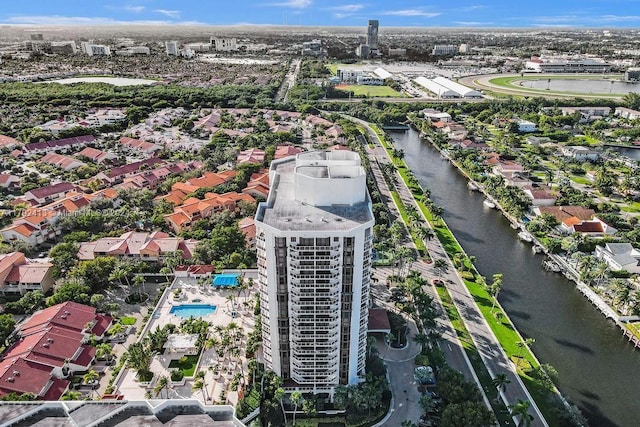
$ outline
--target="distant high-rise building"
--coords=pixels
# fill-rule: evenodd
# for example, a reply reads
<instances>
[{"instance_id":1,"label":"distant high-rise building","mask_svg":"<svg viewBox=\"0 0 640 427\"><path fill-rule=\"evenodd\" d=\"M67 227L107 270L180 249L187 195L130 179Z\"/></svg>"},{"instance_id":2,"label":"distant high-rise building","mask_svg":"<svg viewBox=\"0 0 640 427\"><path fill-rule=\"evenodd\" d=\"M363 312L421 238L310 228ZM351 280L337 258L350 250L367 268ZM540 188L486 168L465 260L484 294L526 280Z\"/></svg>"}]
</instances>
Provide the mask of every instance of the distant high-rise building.
<instances>
[{"instance_id":1,"label":"distant high-rise building","mask_svg":"<svg viewBox=\"0 0 640 427\"><path fill-rule=\"evenodd\" d=\"M374 52L378 50L378 40L379 20L369 20L367 30L367 37L366 44L368 45L370 52Z\"/></svg>"},{"instance_id":2,"label":"distant high-rise building","mask_svg":"<svg viewBox=\"0 0 640 427\"><path fill-rule=\"evenodd\" d=\"M435 56L452 56L457 54L458 52L458 46L454 45L435 45L432 51L432 55Z\"/></svg>"},{"instance_id":3,"label":"distant high-rise building","mask_svg":"<svg viewBox=\"0 0 640 427\"><path fill-rule=\"evenodd\" d=\"M263 351L265 366L283 378L286 386L304 391L333 394L337 385L357 384L365 375L365 365L372 241L374 220L371 202L366 185L366 173L356 152L339 151L309 152L273 162L270 169L271 188L267 201L260 204L256 216L258 268L262 323Z\"/></svg>"},{"instance_id":4,"label":"distant high-rise building","mask_svg":"<svg viewBox=\"0 0 640 427\"><path fill-rule=\"evenodd\" d=\"M222 52L230 52L238 50L236 38L223 38L211 37L210 40L211 46L215 51Z\"/></svg>"},{"instance_id":5,"label":"distant high-rise building","mask_svg":"<svg viewBox=\"0 0 640 427\"><path fill-rule=\"evenodd\" d=\"M100 45L94 44L90 42L82 42L81 45L82 51L89 56L110 56L111 52L110 47L106 45Z\"/></svg>"},{"instance_id":6,"label":"distant high-rise building","mask_svg":"<svg viewBox=\"0 0 640 427\"><path fill-rule=\"evenodd\" d=\"M635 82L640 81L640 68L630 68L625 71L625 81L630 82Z\"/></svg>"},{"instance_id":7,"label":"distant high-rise building","mask_svg":"<svg viewBox=\"0 0 640 427\"><path fill-rule=\"evenodd\" d=\"M166 54L170 56L176 56L179 54L178 43L177 41L166 41L165 44Z\"/></svg>"},{"instance_id":8,"label":"distant high-rise building","mask_svg":"<svg viewBox=\"0 0 640 427\"><path fill-rule=\"evenodd\" d=\"M40 41L44 40L43 34L41 33L35 33L30 35L30 40L35 41Z\"/></svg>"}]
</instances>

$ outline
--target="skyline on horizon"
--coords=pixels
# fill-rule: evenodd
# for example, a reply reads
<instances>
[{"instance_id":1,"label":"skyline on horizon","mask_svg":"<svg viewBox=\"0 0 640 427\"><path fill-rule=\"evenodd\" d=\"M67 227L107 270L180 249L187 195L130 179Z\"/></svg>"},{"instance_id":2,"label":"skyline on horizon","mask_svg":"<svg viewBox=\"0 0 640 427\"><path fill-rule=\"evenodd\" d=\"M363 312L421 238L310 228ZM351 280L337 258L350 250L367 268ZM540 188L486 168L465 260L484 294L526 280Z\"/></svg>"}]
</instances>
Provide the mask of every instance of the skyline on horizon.
<instances>
[{"instance_id":1,"label":"skyline on horizon","mask_svg":"<svg viewBox=\"0 0 640 427\"><path fill-rule=\"evenodd\" d=\"M233 4L202 3L192 0L94 0L88 8L84 0L67 0L60 2L37 0L27 3L5 3L0 16L0 24L27 25L119 25L130 24L221 25L366 26L368 19L379 19L381 28L387 27L534 28L572 27L597 28L640 28L640 0L610 0L606 2L591 0L571 0L560 2L548 0L516 5L504 0L463 0L460 5L452 7L425 6L414 0L399 0L391 4L382 0L351 0L348 4L335 0L242 0Z\"/></svg>"}]
</instances>

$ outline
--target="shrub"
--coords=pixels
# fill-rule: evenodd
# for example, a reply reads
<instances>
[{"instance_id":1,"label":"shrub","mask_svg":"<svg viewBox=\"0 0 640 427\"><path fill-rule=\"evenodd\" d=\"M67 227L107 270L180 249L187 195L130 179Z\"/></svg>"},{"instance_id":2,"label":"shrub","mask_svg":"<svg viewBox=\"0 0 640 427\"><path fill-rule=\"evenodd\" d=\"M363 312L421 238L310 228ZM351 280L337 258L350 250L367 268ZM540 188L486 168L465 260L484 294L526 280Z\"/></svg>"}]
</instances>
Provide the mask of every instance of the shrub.
<instances>
[{"instance_id":1,"label":"shrub","mask_svg":"<svg viewBox=\"0 0 640 427\"><path fill-rule=\"evenodd\" d=\"M175 370L171 372L171 381L176 382L177 382L181 381L184 377L184 373L180 370Z\"/></svg>"}]
</instances>

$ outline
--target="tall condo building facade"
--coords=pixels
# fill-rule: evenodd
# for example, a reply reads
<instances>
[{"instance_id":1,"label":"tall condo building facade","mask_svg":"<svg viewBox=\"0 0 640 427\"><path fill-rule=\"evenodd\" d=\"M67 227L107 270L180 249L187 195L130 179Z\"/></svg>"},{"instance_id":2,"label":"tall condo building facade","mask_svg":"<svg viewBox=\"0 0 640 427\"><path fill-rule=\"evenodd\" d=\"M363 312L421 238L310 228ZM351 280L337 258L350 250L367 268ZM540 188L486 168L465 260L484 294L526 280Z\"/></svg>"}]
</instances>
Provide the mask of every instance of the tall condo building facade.
<instances>
[{"instance_id":1,"label":"tall condo building facade","mask_svg":"<svg viewBox=\"0 0 640 427\"><path fill-rule=\"evenodd\" d=\"M270 171L271 188L267 201L260 204L256 215L258 263L265 366L284 378L286 387L307 391L332 393L338 384L355 384L364 376L368 319L372 233L374 219L366 186L366 175L358 154L350 151L309 152L273 162Z\"/></svg>"},{"instance_id":2,"label":"tall condo building facade","mask_svg":"<svg viewBox=\"0 0 640 427\"><path fill-rule=\"evenodd\" d=\"M368 22L366 43L368 46L370 51L378 51L378 40L379 20L369 20Z\"/></svg>"}]
</instances>

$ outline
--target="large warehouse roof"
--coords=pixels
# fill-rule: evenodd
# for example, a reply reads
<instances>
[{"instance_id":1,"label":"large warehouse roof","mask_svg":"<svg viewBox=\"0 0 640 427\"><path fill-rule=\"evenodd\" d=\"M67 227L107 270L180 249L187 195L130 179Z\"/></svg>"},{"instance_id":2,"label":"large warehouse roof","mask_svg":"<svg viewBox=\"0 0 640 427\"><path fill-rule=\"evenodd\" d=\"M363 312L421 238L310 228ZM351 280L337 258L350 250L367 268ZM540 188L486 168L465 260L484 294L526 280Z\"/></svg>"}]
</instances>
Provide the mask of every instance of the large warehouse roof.
<instances>
[{"instance_id":1,"label":"large warehouse roof","mask_svg":"<svg viewBox=\"0 0 640 427\"><path fill-rule=\"evenodd\" d=\"M392 76L392 74L388 72L388 71L381 67L379 67L374 70L374 74L383 79L391 78Z\"/></svg>"},{"instance_id":2,"label":"large warehouse roof","mask_svg":"<svg viewBox=\"0 0 640 427\"><path fill-rule=\"evenodd\" d=\"M417 77L414 81L436 95L437 97L442 98L454 98L459 96L456 92L449 89L440 84L436 83L434 80L428 79L424 77Z\"/></svg>"},{"instance_id":3,"label":"large warehouse roof","mask_svg":"<svg viewBox=\"0 0 640 427\"><path fill-rule=\"evenodd\" d=\"M433 81L438 84L444 87L457 93L459 97L470 98L481 98L482 94L479 92L444 77L436 77Z\"/></svg>"}]
</instances>

